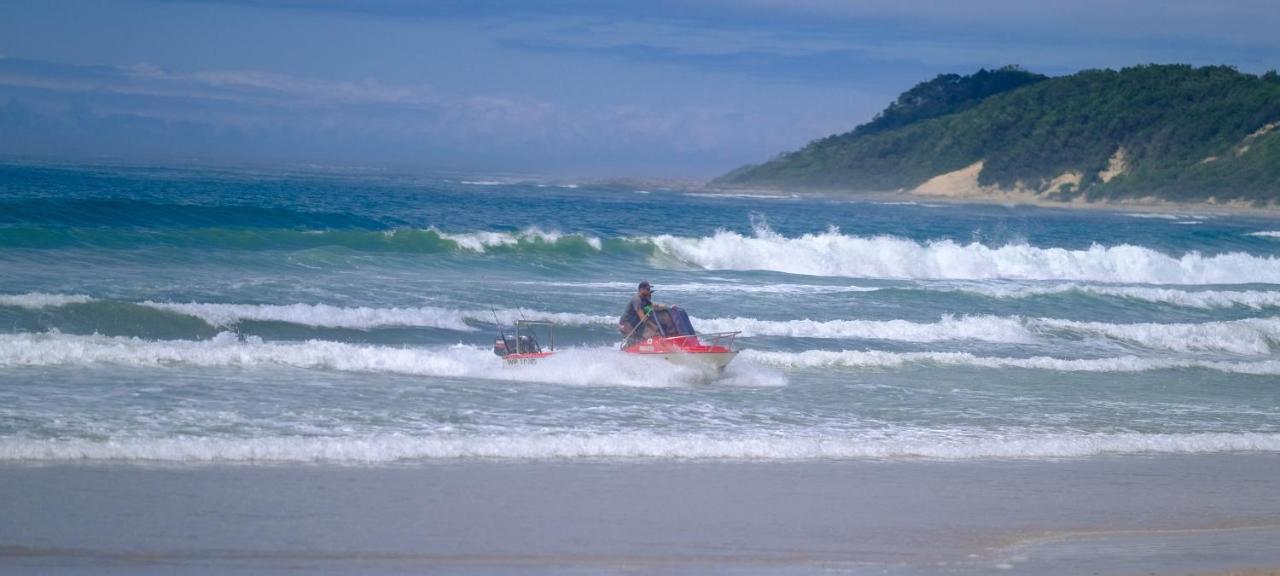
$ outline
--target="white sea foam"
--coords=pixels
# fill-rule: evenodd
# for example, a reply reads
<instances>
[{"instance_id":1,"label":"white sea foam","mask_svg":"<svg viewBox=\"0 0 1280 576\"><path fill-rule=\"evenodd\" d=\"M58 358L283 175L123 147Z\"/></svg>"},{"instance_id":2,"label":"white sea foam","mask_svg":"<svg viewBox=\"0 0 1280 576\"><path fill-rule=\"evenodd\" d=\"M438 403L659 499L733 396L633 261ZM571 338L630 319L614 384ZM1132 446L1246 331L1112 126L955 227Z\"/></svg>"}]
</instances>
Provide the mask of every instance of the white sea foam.
<instances>
[{"instance_id":1,"label":"white sea foam","mask_svg":"<svg viewBox=\"0 0 1280 576\"><path fill-rule=\"evenodd\" d=\"M71 304L78 304L91 302L95 299L85 295L71 294L52 294L32 292L24 294L8 295L0 295L0 306L7 306L34 309L63 306Z\"/></svg>"},{"instance_id":2,"label":"white sea foam","mask_svg":"<svg viewBox=\"0 0 1280 576\"><path fill-rule=\"evenodd\" d=\"M1258 309L1269 307L1280 307L1280 291L1244 290L1240 291L1190 290L1152 287L1095 285L1075 283L1062 283L1048 285L974 284L929 287L938 290L971 292L998 298L1025 298L1074 292L1104 296L1117 297L1150 302L1205 309L1243 307Z\"/></svg>"},{"instance_id":3,"label":"white sea foam","mask_svg":"<svg viewBox=\"0 0 1280 576\"><path fill-rule=\"evenodd\" d=\"M873 321L865 320L837 320L825 321L801 320L775 321L740 318L703 319L694 321L696 326L702 332L742 331L743 336L771 336L846 339L851 338L917 342L935 342L953 340L970 340L1004 343L1028 343L1065 333L1071 336L1102 337L1150 349L1184 352L1207 351L1246 355L1270 355L1273 346L1280 345L1280 318L1258 318L1200 323L1120 323L1086 322L1059 319L985 316L948 316L935 323L919 323L902 320Z\"/></svg>"},{"instance_id":4,"label":"white sea foam","mask_svg":"<svg viewBox=\"0 0 1280 576\"><path fill-rule=\"evenodd\" d=\"M706 294L733 293L766 294L805 294L873 292L882 288L851 285L829 285L784 283L754 284L691 282L683 283L654 283L655 291ZM518 281L513 284L582 289L601 289L634 292L636 288L636 282L568 282L546 281Z\"/></svg>"},{"instance_id":5,"label":"white sea foam","mask_svg":"<svg viewBox=\"0 0 1280 576\"><path fill-rule=\"evenodd\" d=\"M520 434L485 436L412 436L391 434L362 437L287 437L231 438L220 437L114 438L104 441L75 439L54 441L13 438L0 439L0 461L67 461L76 460L191 463L220 462L249 463L312 462L371 464L418 460L497 459L546 460L603 459L690 459L799 461L837 459L917 459L960 460L1076 458L1115 453L1189 454L1235 452L1280 452L1280 434L1254 433L1189 433L1185 434L1099 433L994 433L979 431L906 431L898 433L870 432L803 436L749 435L738 438L647 433L577 434Z\"/></svg>"},{"instance_id":6,"label":"white sea foam","mask_svg":"<svg viewBox=\"0 0 1280 576\"><path fill-rule=\"evenodd\" d=\"M1241 320L1200 323L1145 323L1119 324L1051 319L1038 319L1032 322L1034 326L1054 330L1063 330L1086 335L1097 335L1136 344L1147 348L1185 352L1196 351L1212 351L1246 355L1270 355L1273 344L1280 344L1280 318L1250 318Z\"/></svg>"},{"instance_id":7,"label":"white sea foam","mask_svg":"<svg viewBox=\"0 0 1280 576\"><path fill-rule=\"evenodd\" d=\"M781 336L785 337L878 339L915 342L933 342L949 340L973 340L1010 343L1032 342L1035 338L1019 317L970 316L956 317L946 315L935 323L920 323L903 320L874 321L870 320L840 320L818 321L808 319L779 321L735 318L697 319L693 323L700 332L716 332L741 331L743 336Z\"/></svg>"},{"instance_id":8,"label":"white sea foam","mask_svg":"<svg viewBox=\"0 0 1280 576\"><path fill-rule=\"evenodd\" d=\"M1237 253L1207 256L1194 252L1175 257L1145 247L1128 245L1104 246L1096 244L1085 250L1034 247L1026 244L1008 244L995 248L977 243L961 244L949 239L923 243L889 236L865 237L843 235L835 227L823 233L787 238L759 225L751 237L723 230L710 237L689 238L664 235L647 238L663 256L684 264L712 270L768 270L803 275L901 279L965 279L1076 280L1139 284L1205 284L1280 283L1280 258Z\"/></svg>"},{"instance_id":9,"label":"white sea foam","mask_svg":"<svg viewBox=\"0 0 1280 576\"><path fill-rule=\"evenodd\" d=\"M849 350L836 351L812 350L801 352L773 352L744 350L741 356L763 364L789 368L896 368L911 364L925 364L990 368L1013 368L1070 372L1127 373L1179 369L1204 369L1230 373L1257 375L1280 375L1280 361L1272 360L1246 362L1128 356L1104 358L1068 359L1041 356L1021 358L980 356L962 352L894 352L870 350L861 351Z\"/></svg>"},{"instance_id":10,"label":"white sea foam","mask_svg":"<svg viewBox=\"0 0 1280 576\"><path fill-rule=\"evenodd\" d=\"M211 340L146 340L134 338L58 334L0 334L0 367L31 366L73 366L91 364L109 364L140 367L180 366L253 368L274 366L349 372L377 372L424 376L484 379L588 386L593 385L651 387L685 386L713 376L693 368L617 352L610 348L564 350L533 365L506 366L488 350L462 345L440 348L398 348L314 340L303 342L266 342L254 336L243 340L226 331Z\"/></svg>"},{"instance_id":11,"label":"white sea foam","mask_svg":"<svg viewBox=\"0 0 1280 576\"><path fill-rule=\"evenodd\" d=\"M445 348L402 348L349 344L329 341L265 342L253 336L242 341L228 332L206 341L167 340L157 341L118 337L23 333L0 335L0 367L111 364L127 366L266 367L277 366L350 372L382 372L412 375L539 382L575 385L668 386L684 385L706 379L709 375L669 363L620 354L610 348L565 350L548 359L529 366L506 367L486 349L461 345ZM825 351L781 352L743 350L741 358L762 365L786 368L892 368L912 364L924 364L1082 372L1138 372L1175 369L1202 369L1241 374L1280 375L1280 360L1235 361L1127 356L1105 358L1071 359L1039 356L1026 358L981 356L960 352Z\"/></svg>"},{"instance_id":12,"label":"white sea foam","mask_svg":"<svg viewBox=\"0 0 1280 576\"><path fill-rule=\"evenodd\" d=\"M1280 238L1280 231L1260 231L1247 234L1249 236L1257 237L1276 238Z\"/></svg>"},{"instance_id":13,"label":"white sea foam","mask_svg":"<svg viewBox=\"0 0 1280 576\"><path fill-rule=\"evenodd\" d=\"M460 247L467 250L483 253L489 248L518 245L522 242L538 242L548 244L554 244L562 240L570 238L576 238L580 239L596 250L602 250L602 241L597 237L580 234L568 234L552 231L546 231L536 227L529 227L518 233L483 231L464 233L448 233L433 229L442 238L456 243Z\"/></svg>"}]
</instances>

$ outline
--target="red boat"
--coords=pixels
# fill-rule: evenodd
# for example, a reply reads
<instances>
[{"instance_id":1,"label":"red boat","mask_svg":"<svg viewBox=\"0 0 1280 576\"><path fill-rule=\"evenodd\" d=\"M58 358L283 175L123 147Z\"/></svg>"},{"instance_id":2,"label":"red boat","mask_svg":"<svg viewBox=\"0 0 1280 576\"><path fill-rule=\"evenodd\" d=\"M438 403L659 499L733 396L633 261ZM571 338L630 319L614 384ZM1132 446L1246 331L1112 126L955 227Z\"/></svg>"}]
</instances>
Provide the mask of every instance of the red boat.
<instances>
[{"instance_id":1,"label":"red boat","mask_svg":"<svg viewBox=\"0 0 1280 576\"><path fill-rule=\"evenodd\" d=\"M685 311L675 306L653 311L639 329L640 335L634 335L622 344L622 353L661 358L679 364L722 371L739 352L732 347L739 331L704 334L696 333ZM553 324L548 321L516 321L513 333L509 334L499 327L499 337L495 340L494 352L509 365L531 363L555 354ZM540 327L548 337L549 347L543 348L538 341L536 331Z\"/></svg>"},{"instance_id":2,"label":"red boat","mask_svg":"<svg viewBox=\"0 0 1280 576\"><path fill-rule=\"evenodd\" d=\"M623 351L630 354L659 357L672 362L701 368L706 367L722 372L738 352L731 347L739 332L728 332L699 334L695 331L685 310L674 307L653 310L639 329L642 337L634 337L623 344Z\"/></svg>"}]
</instances>

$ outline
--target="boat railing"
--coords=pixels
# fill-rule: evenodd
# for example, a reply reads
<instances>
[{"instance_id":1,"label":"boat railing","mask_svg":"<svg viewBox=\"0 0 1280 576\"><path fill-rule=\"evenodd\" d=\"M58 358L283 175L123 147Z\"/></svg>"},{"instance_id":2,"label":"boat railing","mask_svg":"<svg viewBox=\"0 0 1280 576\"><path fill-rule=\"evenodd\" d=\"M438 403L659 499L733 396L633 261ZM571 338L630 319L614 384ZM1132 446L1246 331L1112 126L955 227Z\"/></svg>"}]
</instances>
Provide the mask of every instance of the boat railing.
<instances>
[{"instance_id":1,"label":"boat railing","mask_svg":"<svg viewBox=\"0 0 1280 576\"><path fill-rule=\"evenodd\" d=\"M733 344L736 338L742 331L728 331L730 332L706 333L701 333L697 334L699 341L708 346L721 346L729 349L733 349Z\"/></svg>"},{"instance_id":2,"label":"boat railing","mask_svg":"<svg viewBox=\"0 0 1280 576\"><path fill-rule=\"evenodd\" d=\"M549 321L527 320L522 320L515 321L515 327L517 354L532 353L541 353L545 350L539 345L535 327L544 327L548 339L546 351L555 351L554 328L555 324ZM531 344L533 349L522 349L527 344ZM522 340L521 336L527 336L529 341Z\"/></svg>"}]
</instances>

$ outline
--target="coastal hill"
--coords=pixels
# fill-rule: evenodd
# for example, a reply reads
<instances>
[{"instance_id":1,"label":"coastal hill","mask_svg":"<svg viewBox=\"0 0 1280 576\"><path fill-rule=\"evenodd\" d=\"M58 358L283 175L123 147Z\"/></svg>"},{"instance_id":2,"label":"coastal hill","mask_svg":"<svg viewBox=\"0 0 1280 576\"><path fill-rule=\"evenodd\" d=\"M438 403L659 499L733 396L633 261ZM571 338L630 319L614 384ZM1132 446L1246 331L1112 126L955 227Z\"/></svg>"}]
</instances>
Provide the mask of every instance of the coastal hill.
<instances>
[{"instance_id":1,"label":"coastal hill","mask_svg":"<svg viewBox=\"0 0 1280 576\"><path fill-rule=\"evenodd\" d=\"M710 187L879 192L981 200L1089 202L1203 202L1280 205L1280 77L1273 71L1257 77L1226 66L1146 65L1118 70L1089 70L1054 79L1012 67L965 75L942 75L911 88L870 122L846 133L825 137L759 165L744 166L711 182Z\"/></svg>"}]
</instances>

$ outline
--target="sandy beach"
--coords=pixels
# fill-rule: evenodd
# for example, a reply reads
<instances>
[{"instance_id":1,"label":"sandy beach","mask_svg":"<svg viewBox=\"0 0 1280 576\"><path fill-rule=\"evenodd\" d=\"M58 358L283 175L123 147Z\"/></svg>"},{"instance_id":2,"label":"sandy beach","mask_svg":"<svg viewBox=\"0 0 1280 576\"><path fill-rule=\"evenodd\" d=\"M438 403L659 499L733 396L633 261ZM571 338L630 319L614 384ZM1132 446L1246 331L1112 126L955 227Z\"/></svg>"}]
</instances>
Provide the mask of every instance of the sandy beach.
<instances>
[{"instance_id":1,"label":"sandy beach","mask_svg":"<svg viewBox=\"0 0 1280 576\"><path fill-rule=\"evenodd\" d=\"M164 573L464 573L468 574L555 573L809 574L816 571L856 574L982 574L997 571L1043 574L1265 574L1280 563L1280 503L1277 499L1280 457L1269 454L1097 458L1054 462L908 462L840 461L811 463L677 462L455 462L378 467L290 466L7 465L0 469L0 571L9 574Z\"/></svg>"},{"instance_id":2,"label":"sandy beach","mask_svg":"<svg viewBox=\"0 0 1280 576\"><path fill-rule=\"evenodd\" d=\"M952 205L984 205L1029 206L1052 209L1192 216L1241 216L1267 218L1280 218L1280 207L1260 207L1238 202L1211 203L1207 202L1172 202L1143 199L1123 201L1056 201L1036 194L1013 191L975 189L962 194L916 193L909 191L861 191L805 190L770 188L740 188L724 189L711 188L699 190L699 194L740 196L821 198L831 200Z\"/></svg>"}]
</instances>

